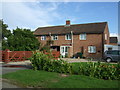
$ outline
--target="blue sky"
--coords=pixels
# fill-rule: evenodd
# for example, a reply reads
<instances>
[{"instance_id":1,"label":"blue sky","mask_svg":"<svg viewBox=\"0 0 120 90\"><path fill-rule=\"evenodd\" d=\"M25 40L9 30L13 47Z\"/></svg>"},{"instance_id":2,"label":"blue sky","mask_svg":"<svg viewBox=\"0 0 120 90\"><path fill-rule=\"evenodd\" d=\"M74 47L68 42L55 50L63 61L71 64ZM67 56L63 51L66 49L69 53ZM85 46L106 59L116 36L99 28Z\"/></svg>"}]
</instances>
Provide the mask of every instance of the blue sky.
<instances>
[{"instance_id":1,"label":"blue sky","mask_svg":"<svg viewBox=\"0 0 120 90\"><path fill-rule=\"evenodd\" d=\"M33 32L36 28L40 27L47 26L61 25L64 25L66 20L71 20L71 24L80 24L85 23L102 22L107 21L108 23L110 33L118 33L118 3L116 2L78 2L5 2L3 3L2 4L2 15L0 15L0 19L1 17L4 21L4 22L8 24L11 30L16 28L17 26L21 28L30 28Z\"/></svg>"}]
</instances>

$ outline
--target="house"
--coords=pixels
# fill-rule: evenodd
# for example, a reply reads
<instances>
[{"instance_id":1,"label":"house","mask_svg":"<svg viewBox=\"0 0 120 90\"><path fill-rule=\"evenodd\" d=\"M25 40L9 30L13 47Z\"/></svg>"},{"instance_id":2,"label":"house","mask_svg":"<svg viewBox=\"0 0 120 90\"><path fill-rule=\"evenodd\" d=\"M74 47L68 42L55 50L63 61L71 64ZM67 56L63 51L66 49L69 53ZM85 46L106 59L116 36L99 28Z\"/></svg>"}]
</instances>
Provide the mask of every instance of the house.
<instances>
[{"instance_id":1,"label":"house","mask_svg":"<svg viewBox=\"0 0 120 90\"><path fill-rule=\"evenodd\" d=\"M116 37L110 37L110 43L109 44L105 44L104 47L104 51L109 50L120 50L120 45L118 43L118 38Z\"/></svg>"},{"instance_id":2,"label":"house","mask_svg":"<svg viewBox=\"0 0 120 90\"><path fill-rule=\"evenodd\" d=\"M53 26L44 27L40 27L35 30L34 34L43 45L45 45L48 40L53 40L54 42L55 43L51 44L51 48L55 50L60 51L60 53L64 58L67 54L68 57L72 57L76 55L76 54L80 52L84 54L82 55L85 57L99 58L102 58L104 50L104 44L109 44L109 33L108 26L107 22L90 23L82 24L72 24L71 25L70 20L67 20L65 25Z\"/></svg>"}]
</instances>

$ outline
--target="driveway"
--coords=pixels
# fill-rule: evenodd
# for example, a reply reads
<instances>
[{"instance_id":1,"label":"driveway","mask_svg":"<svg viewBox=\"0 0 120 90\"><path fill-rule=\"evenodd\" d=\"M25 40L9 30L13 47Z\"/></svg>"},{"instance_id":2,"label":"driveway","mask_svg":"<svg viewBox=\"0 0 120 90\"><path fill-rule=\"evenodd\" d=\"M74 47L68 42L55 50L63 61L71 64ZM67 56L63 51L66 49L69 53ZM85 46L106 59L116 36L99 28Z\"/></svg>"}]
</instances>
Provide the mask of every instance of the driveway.
<instances>
[{"instance_id":1,"label":"driveway","mask_svg":"<svg viewBox=\"0 0 120 90\"><path fill-rule=\"evenodd\" d=\"M81 59L71 58L61 58L64 60L70 63L77 62L88 62L90 60L85 59ZM93 61L91 62L95 62L97 61Z\"/></svg>"}]
</instances>

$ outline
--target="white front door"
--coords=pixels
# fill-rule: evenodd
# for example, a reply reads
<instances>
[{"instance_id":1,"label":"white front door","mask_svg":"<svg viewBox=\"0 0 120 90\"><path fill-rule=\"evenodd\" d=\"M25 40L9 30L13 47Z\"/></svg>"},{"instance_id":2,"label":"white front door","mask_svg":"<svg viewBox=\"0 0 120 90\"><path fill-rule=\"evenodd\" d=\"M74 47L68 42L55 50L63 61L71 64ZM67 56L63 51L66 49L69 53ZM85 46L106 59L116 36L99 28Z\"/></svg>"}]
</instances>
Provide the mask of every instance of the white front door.
<instances>
[{"instance_id":1,"label":"white front door","mask_svg":"<svg viewBox=\"0 0 120 90\"><path fill-rule=\"evenodd\" d=\"M68 53L68 46L60 46L60 54L63 56L61 57L65 57Z\"/></svg>"}]
</instances>

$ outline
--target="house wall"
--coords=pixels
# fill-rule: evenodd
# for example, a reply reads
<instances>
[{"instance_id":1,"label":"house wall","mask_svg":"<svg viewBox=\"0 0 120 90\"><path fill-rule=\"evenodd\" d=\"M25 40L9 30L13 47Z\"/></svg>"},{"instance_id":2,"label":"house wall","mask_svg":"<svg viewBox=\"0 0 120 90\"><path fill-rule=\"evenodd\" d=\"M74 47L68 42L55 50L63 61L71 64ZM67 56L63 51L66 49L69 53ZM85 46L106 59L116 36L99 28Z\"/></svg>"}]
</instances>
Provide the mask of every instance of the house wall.
<instances>
[{"instance_id":1,"label":"house wall","mask_svg":"<svg viewBox=\"0 0 120 90\"><path fill-rule=\"evenodd\" d=\"M79 52L82 52L81 49L82 51L81 47L83 47L83 53L85 57L89 57L100 58L102 57L102 51L104 46L102 46L102 34L86 34L86 40L81 40L79 39L79 35L73 35L73 47L71 47L69 51L70 51L69 54L71 56L72 56ZM66 43L72 43L72 40L65 40L65 35L59 35L58 38L58 40L54 40L54 42L53 46L63 46L68 44ZM88 53L88 46L90 46L91 45L96 46L96 53L92 54ZM46 41L50 39L50 36L47 36L46 40L41 40L41 38L39 35L38 39L44 46L46 43Z\"/></svg>"},{"instance_id":2,"label":"house wall","mask_svg":"<svg viewBox=\"0 0 120 90\"><path fill-rule=\"evenodd\" d=\"M103 36L104 42L104 44L109 44L110 43L109 36L110 38L109 32L108 25L106 25ZM107 34L107 40L105 40L105 34Z\"/></svg>"},{"instance_id":3,"label":"house wall","mask_svg":"<svg viewBox=\"0 0 120 90\"><path fill-rule=\"evenodd\" d=\"M58 38L58 40L54 40L54 42L53 46L63 46L68 44L71 43L71 40L65 40L65 35L59 35ZM50 37L51 36L47 36L46 39L47 40L41 40L41 36L37 36L38 40L43 44L41 45L45 45L48 39L49 41Z\"/></svg>"},{"instance_id":4,"label":"house wall","mask_svg":"<svg viewBox=\"0 0 120 90\"><path fill-rule=\"evenodd\" d=\"M86 40L81 40L79 39L79 35L74 35L74 41L73 39L74 44L73 47L74 45L73 50L74 54L78 53L76 52L81 52L82 49L80 48L83 47L83 54L85 57L89 57L100 58L102 57L102 34L87 34L86 36ZM95 46L96 46L96 53L88 53L88 46L92 46L90 45Z\"/></svg>"}]
</instances>

